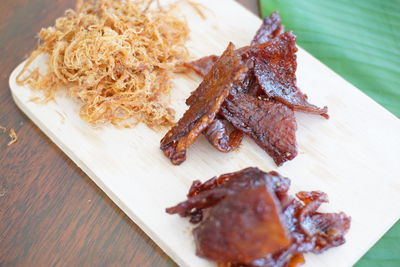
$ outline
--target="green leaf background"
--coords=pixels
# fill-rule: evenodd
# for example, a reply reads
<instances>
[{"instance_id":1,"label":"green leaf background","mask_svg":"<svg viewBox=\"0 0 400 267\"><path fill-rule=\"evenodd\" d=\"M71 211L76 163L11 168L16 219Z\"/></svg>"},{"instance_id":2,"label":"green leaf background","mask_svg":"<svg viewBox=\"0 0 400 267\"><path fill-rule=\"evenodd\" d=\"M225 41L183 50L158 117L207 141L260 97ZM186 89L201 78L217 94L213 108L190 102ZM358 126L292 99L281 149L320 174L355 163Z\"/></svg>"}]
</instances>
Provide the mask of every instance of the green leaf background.
<instances>
[{"instance_id":1,"label":"green leaf background","mask_svg":"<svg viewBox=\"0 0 400 267\"><path fill-rule=\"evenodd\" d=\"M272 11L279 11L286 29L294 30L299 45L398 117L400 117L400 0L260 0L260 5L263 16L269 15ZM360 267L400 267L400 221L398 221L385 235L355 266Z\"/></svg>"}]
</instances>

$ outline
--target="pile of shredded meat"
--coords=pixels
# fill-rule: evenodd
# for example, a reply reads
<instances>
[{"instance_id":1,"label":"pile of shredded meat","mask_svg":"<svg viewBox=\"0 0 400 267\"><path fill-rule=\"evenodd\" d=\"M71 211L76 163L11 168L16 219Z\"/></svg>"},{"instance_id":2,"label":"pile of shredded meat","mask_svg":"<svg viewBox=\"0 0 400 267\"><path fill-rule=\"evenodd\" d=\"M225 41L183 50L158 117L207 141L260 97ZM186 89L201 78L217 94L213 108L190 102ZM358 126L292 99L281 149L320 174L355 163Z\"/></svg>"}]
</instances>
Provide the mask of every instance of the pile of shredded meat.
<instances>
[{"instance_id":1,"label":"pile of shredded meat","mask_svg":"<svg viewBox=\"0 0 400 267\"><path fill-rule=\"evenodd\" d=\"M303 254L308 252L321 253L329 248L339 246L345 242L344 236L350 227L350 217L343 213L323 213L316 211L322 203L328 202L327 194L318 191L296 193L296 198L289 195L290 179L281 176L276 172L265 173L257 168L247 168L240 171L215 177L203 183L199 181L194 181L187 196L187 200L173 207L166 209L168 214L178 214L184 217L190 217L191 223L198 224L193 231L197 255L216 261L220 267L236 266L263 267L294 267L305 262Z\"/></svg>"},{"instance_id":2,"label":"pile of shredded meat","mask_svg":"<svg viewBox=\"0 0 400 267\"><path fill-rule=\"evenodd\" d=\"M161 149L173 164L178 165L186 159L186 149L203 133L214 147L222 152L229 152L239 146L244 134L249 136L270 155L278 166L289 160L293 159L297 154L297 147L295 134L297 127L294 111L298 111L315 114L328 118L327 107L321 108L309 103L306 95L302 93L296 85L296 36L291 32L284 32L280 17L277 13L273 13L265 18L260 28L249 46L234 50L232 43L220 57L215 55L209 56L184 64L188 68L204 77L203 81L185 102L190 107L180 120L165 136L161 141Z\"/></svg>"},{"instance_id":3,"label":"pile of shredded meat","mask_svg":"<svg viewBox=\"0 0 400 267\"><path fill-rule=\"evenodd\" d=\"M29 84L33 89L42 91L44 95L43 102L52 100L56 92L62 89L66 91L68 96L79 99L81 103L80 116L92 124L100 125L110 123L119 126L130 127L142 122L150 127L171 126L174 119L174 112L170 107L168 94L171 88L171 77L175 68L187 60L188 53L184 43L188 40L189 30L187 24L181 16L179 17L176 11L180 3L192 3L188 1L180 1L164 7L158 6L158 1L150 0L82 0L77 2L75 10L67 10L64 16L57 19L54 26L43 29L39 32L40 45L31 55L17 79L18 84ZM48 56L47 73L41 74L37 68L26 75L27 70L35 58L42 53Z\"/></svg>"}]
</instances>

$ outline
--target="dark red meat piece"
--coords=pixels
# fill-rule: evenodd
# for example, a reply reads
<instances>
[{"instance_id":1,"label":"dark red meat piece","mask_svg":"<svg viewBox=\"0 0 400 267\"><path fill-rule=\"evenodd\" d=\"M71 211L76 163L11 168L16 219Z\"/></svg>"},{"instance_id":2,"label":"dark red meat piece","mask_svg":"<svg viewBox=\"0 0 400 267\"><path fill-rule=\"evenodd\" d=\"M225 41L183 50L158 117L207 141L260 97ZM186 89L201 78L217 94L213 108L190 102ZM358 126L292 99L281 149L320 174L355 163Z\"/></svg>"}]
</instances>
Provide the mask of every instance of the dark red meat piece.
<instances>
[{"instance_id":1,"label":"dark red meat piece","mask_svg":"<svg viewBox=\"0 0 400 267\"><path fill-rule=\"evenodd\" d=\"M281 25L281 18L277 12L273 12L269 17L265 17L262 24L258 30L251 43L252 46L261 44L266 42L276 37L280 34L283 33L284 29L283 25ZM219 57L215 55L210 55L212 56L207 56L190 62L184 63L184 66L195 71L199 75L204 77L210 70L212 66Z\"/></svg>"},{"instance_id":2,"label":"dark red meat piece","mask_svg":"<svg viewBox=\"0 0 400 267\"><path fill-rule=\"evenodd\" d=\"M239 94L226 100L221 109L222 115L238 129L248 135L273 158L275 162L278 166L286 161L294 158L297 154L297 149L295 132L297 128L294 113L290 108L278 102L259 99L247 94Z\"/></svg>"},{"instance_id":3,"label":"dark red meat piece","mask_svg":"<svg viewBox=\"0 0 400 267\"><path fill-rule=\"evenodd\" d=\"M194 233L198 255L218 261L219 266L280 267L296 266L304 262L303 253L309 252L320 253L332 247L339 246L345 242L344 236L350 226L350 218L342 212L338 213L323 213L316 211L321 204L328 201L326 194L318 191L306 192L299 192L296 199L288 194L290 180L281 176L275 172L265 173L256 168L248 168L244 170L215 177L203 183L195 181L189 191L187 200L166 211L171 214L177 213L183 216L190 216L192 222L201 224L194 229ZM257 216L256 210L263 212L264 209L277 212L272 217L270 222L264 221ZM267 234L260 230L260 237L255 233L257 229L267 229L262 227L262 223L271 223L270 229L277 227L278 231L271 231ZM263 237L268 238L267 244L277 243L276 247L262 246L258 243ZM283 247L279 246L284 239L282 229L287 233L290 242ZM266 248L271 251L260 257L254 256ZM271 242L273 233L278 233L274 242ZM244 240L242 244L238 244L239 240ZM256 245L252 247L252 239Z\"/></svg>"},{"instance_id":4,"label":"dark red meat piece","mask_svg":"<svg viewBox=\"0 0 400 267\"><path fill-rule=\"evenodd\" d=\"M184 64L185 67L191 69L197 73L199 75L203 77L209 72L216 61L217 61L218 57L219 56L213 55L209 56L208 56L200 58L200 59L185 63Z\"/></svg>"},{"instance_id":5,"label":"dark red meat piece","mask_svg":"<svg viewBox=\"0 0 400 267\"><path fill-rule=\"evenodd\" d=\"M211 144L218 150L225 153L233 150L239 147L240 144L243 137L243 133L240 130L234 129L229 133L227 122L226 120L216 118L208 127L203 133Z\"/></svg>"},{"instance_id":6,"label":"dark red meat piece","mask_svg":"<svg viewBox=\"0 0 400 267\"><path fill-rule=\"evenodd\" d=\"M255 259L260 258L277 250L287 247L290 243L290 237L281 221L281 213L280 206L276 204L276 197L270 193L268 187L262 186L254 188L246 189L239 192L234 195L228 196L219 203L209 209L204 219L199 226L194 229L193 233L196 244L196 254L203 257L219 262L235 262L250 263Z\"/></svg>"},{"instance_id":7,"label":"dark red meat piece","mask_svg":"<svg viewBox=\"0 0 400 267\"><path fill-rule=\"evenodd\" d=\"M276 37L282 33L284 32L284 28L282 24L281 23L281 19L278 13L277 12L273 12L269 17L265 17L261 26L258 30L251 43L252 46L262 44Z\"/></svg>"},{"instance_id":8,"label":"dark red meat piece","mask_svg":"<svg viewBox=\"0 0 400 267\"><path fill-rule=\"evenodd\" d=\"M247 168L237 172L225 174L217 178L213 178L202 184L200 181L194 181L192 186L189 191L187 200L173 207L167 209L166 211L171 214L179 214L184 217L191 216L198 216L196 212L214 205L226 197L244 189L255 188L261 185L266 184L278 195L285 192L289 189L290 182L289 179L283 177L275 172L265 173L257 168ZM196 218L192 218L193 221Z\"/></svg>"},{"instance_id":9,"label":"dark red meat piece","mask_svg":"<svg viewBox=\"0 0 400 267\"><path fill-rule=\"evenodd\" d=\"M307 100L307 96L301 92L299 88L296 85L296 78L295 74L297 66L296 57L297 48L295 43L296 39L295 35L291 32L286 32L266 43L256 47L253 47L249 53L254 60L254 74L259 84L267 97L272 98L287 105L295 110L304 112L318 114L328 119L327 107L321 108L311 104Z\"/></svg>"},{"instance_id":10,"label":"dark red meat piece","mask_svg":"<svg viewBox=\"0 0 400 267\"><path fill-rule=\"evenodd\" d=\"M239 57L235 51L233 43L229 45L223 54L214 65L211 70L204 79L197 90L201 92L198 96L195 103L191 105L178 122L164 137L161 141L160 148L173 164L178 165L186 159L186 150L213 121L216 115L219 111L222 104L229 93L233 83L237 80L246 69L244 65L240 64Z\"/></svg>"},{"instance_id":11,"label":"dark red meat piece","mask_svg":"<svg viewBox=\"0 0 400 267\"><path fill-rule=\"evenodd\" d=\"M306 95L302 93L296 85L296 79L295 72L297 67L295 37L292 32L284 32L278 13L272 13L269 17L264 19L263 23L253 39L251 46L243 47L235 51L239 59L239 64L245 71L229 84L228 97L223 96L224 102L220 103L214 99L215 105L207 116L195 118L200 112L200 105L207 105L206 101L199 101L210 90L206 85L200 86L192 92L186 103L190 107L184 118L180 120L174 134L170 131L162 141L161 148L174 164L179 164L184 161L186 148L202 133L215 148L222 152L228 152L238 147L245 133L254 139L274 160L278 166L289 160L293 159L297 154L295 135L296 125L292 110L318 114L328 119L327 107L321 108L309 103ZM187 67L192 69L201 75L206 75L218 59L218 56L209 56L190 63L186 63ZM218 79L218 73L214 71L214 78ZM231 123L236 130L229 130ZM212 101L212 97L210 93L207 100ZM198 124L192 124L197 120ZM193 111L197 108L197 113Z\"/></svg>"}]
</instances>

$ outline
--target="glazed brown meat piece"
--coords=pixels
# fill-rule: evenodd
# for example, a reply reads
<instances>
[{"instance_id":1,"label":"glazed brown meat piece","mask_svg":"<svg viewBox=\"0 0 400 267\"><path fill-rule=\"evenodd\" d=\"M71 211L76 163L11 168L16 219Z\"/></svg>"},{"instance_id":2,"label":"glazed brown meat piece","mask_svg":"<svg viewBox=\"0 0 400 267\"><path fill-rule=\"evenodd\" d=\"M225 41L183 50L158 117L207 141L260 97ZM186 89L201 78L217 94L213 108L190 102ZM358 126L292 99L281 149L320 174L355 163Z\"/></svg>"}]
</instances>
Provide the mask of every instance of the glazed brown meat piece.
<instances>
[{"instance_id":1,"label":"glazed brown meat piece","mask_svg":"<svg viewBox=\"0 0 400 267\"><path fill-rule=\"evenodd\" d=\"M235 127L230 127L230 123L221 116L218 116L221 118L215 118L213 122L210 125L203 133L211 145L221 152L227 153L239 147L244 135L242 131L238 129L228 130L228 128L233 128ZM244 93L255 96L262 94L262 91L256 81L254 76L252 72L248 71L243 79L239 80L235 83L233 85L230 92L230 95L235 95L240 93ZM186 104L189 105L196 103L196 100L201 93L198 89L192 92L190 97L186 100Z\"/></svg>"},{"instance_id":2,"label":"glazed brown meat piece","mask_svg":"<svg viewBox=\"0 0 400 267\"><path fill-rule=\"evenodd\" d=\"M307 96L301 92L299 88L296 85L296 78L295 74L297 66L296 57L297 48L295 43L296 39L295 35L291 31L281 34L276 38L266 43L256 47L253 47L250 52L252 58L254 58L254 74L259 84L267 97L274 99L290 107L295 110L309 113L318 114L328 119L327 107L321 108L311 104L307 100Z\"/></svg>"},{"instance_id":3,"label":"glazed brown meat piece","mask_svg":"<svg viewBox=\"0 0 400 267\"><path fill-rule=\"evenodd\" d=\"M240 65L245 71L229 85L228 96L224 96L224 101L217 103L211 117L207 117L206 123L201 123L190 135L191 120L200 119L194 117L196 113L191 113L195 108L199 109L199 99L203 98L209 86L199 86L186 100L186 104L190 107L184 118L179 121L174 133L170 132L162 141L161 148L174 164L179 164L184 161L186 148L196 139L199 133L203 133L211 145L221 152L229 152L239 147L244 134L248 135L272 157L275 163L279 166L285 162L294 158L297 154L295 133L296 129L296 123L293 111L298 111L316 114L328 118L327 107L321 108L309 103L306 95L302 93L296 85L296 38L291 31L283 33L283 27L278 13L272 13L269 17L264 19L250 46L245 46L235 51ZM185 65L201 75L208 73L219 57L215 56L209 56ZM188 134L180 143L176 140ZM206 105L204 100L201 105Z\"/></svg>"},{"instance_id":4,"label":"glazed brown meat piece","mask_svg":"<svg viewBox=\"0 0 400 267\"><path fill-rule=\"evenodd\" d=\"M197 90L201 92L198 96L195 104L191 105L174 127L167 133L161 141L160 148L173 164L178 165L182 163L186 158L186 150L213 121L216 115L219 111L222 104L229 93L233 83L237 80L246 69L240 62L239 57L235 51L233 43L229 45L223 54L214 65L211 70L204 79Z\"/></svg>"},{"instance_id":5,"label":"glazed brown meat piece","mask_svg":"<svg viewBox=\"0 0 400 267\"><path fill-rule=\"evenodd\" d=\"M297 198L288 195L290 180L281 176L275 172L266 173L256 168L247 168L238 172L225 174L211 179L203 183L195 181L189 191L187 200L167 210L169 214L179 214L185 217L190 215L192 223L200 223L193 231L198 255L204 257L218 261L220 267L236 266L249 267L293 267L304 263L303 252L321 253L332 247L339 246L345 242L344 236L350 227L350 217L343 213L323 213L316 211L322 203L328 202L327 195L321 191L301 192L296 194ZM262 214L265 209L274 213L268 222L263 220L263 215L257 216L259 210ZM259 257L254 255L260 255L267 250L271 251ZM271 229L265 234L264 229ZM271 225L263 227L263 223ZM289 242L282 246L288 238ZM272 244L277 244L274 248ZM263 247L259 242L263 243Z\"/></svg>"},{"instance_id":6,"label":"glazed brown meat piece","mask_svg":"<svg viewBox=\"0 0 400 267\"><path fill-rule=\"evenodd\" d=\"M227 196L236 194L239 191L244 189L255 188L261 185L267 184L276 194L285 193L289 189L290 183L289 179L285 178L274 172L265 173L257 168L247 168L240 171L221 175L222 176L212 178L204 183L197 180L193 182L188 194L188 200L185 201L173 207L166 209L167 213L172 214L178 214L184 217L191 216L191 222L197 222L203 209L210 207L216 204Z\"/></svg>"},{"instance_id":7,"label":"glazed brown meat piece","mask_svg":"<svg viewBox=\"0 0 400 267\"><path fill-rule=\"evenodd\" d=\"M240 143L243 138L243 134L240 130L234 129L229 133L227 123L227 121L223 119L216 119L208 126L208 128L203 132L209 142L218 150L225 153L233 150L239 147Z\"/></svg>"},{"instance_id":8,"label":"glazed brown meat piece","mask_svg":"<svg viewBox=\"0 0 400 267\"><path fill-rule=\"evenodd\" d=\"M281 23L281 18L277 12L273 12L269 17L265 17L262 24L258 30L251 43L252 46L262 44L276 37L284 31L284 27ZM210 55L212 56L207 56L190 62L184 63L184 66L194 71L199 75L204 77L210 70L212 66L219 57L215 55Z\"/></svg>"},{"instance_id":9,"label":"glazed brown meat piece","mask_svg":"<svg viewBox=\"0 0 400 267\"><path fill-rule=\"evenodd\" d=\"M213 55L209 56L208 56L200 58L200 59L185 63L184 62L184 67L191 69L199 75L203 77L209 72L216 61L217 61L218 57L219 56Z\"/></svg>"},{"instance_id":10,"label":"glazed brown meat piece","mask_svg":"<svg viewBox=\"0 0 400 267\"><path fill-rule=\"evenodd\" d=\"M281 25L281 20L280 16L277 12L273 12L270 16L264 18L261 26L258 30L251 43L252 46L262 44L276 37L282 33L284 32L284 28L282 24Z\"/></svg>"},{"instance_id":11,"label":"glazed brown meat piece","mask_svg":"<svg viewBox=\"0 0 400 267\"><path fill-rule=\"evenodd\" d=\"M296 134L297 126L293 110L278 102L256 98L247 94L239 94L226 100L221 109L222 115L236 128L248 135L263 149L270 155L278 166L282 165L285 161L293 159L297 155Z\"/></svg>"},{"instance_id":12,"label":"glazed brown meat piece","mask_svg":"<svg viewBox=\"0 0 400 267\"><path fill-rule=\"evenodd\" d=\"M274 195L270 193L268 187L260 186L255 188L245 189L233 195L228 196L209 209L203 221L194 229L193 233L196 244L196 254L202 257L210 259L219 262L235 262L250 263L255 259L260 258L277 250L287 247L290 243L290 237L285 228L281 220L281 210Z\"/></svg>"}]
</instances>

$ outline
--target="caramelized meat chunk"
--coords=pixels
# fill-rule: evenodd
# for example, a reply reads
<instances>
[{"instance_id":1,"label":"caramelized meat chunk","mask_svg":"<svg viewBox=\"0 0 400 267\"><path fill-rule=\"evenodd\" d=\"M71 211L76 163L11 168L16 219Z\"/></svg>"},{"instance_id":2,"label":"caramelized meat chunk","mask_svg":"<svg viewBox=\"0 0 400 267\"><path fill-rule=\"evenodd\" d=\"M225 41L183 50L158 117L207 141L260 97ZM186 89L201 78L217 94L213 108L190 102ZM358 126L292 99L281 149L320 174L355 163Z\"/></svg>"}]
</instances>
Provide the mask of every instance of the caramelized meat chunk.
<instances>
[{"instance_id":1,"label":"caramelized meat chunk","mask_svg":"<svg viewBox=\"0 0 400 267\"><path fill-rule=\"evenodd\" d=\"M265 17L261 26L258 30L251 43L252 46L262 44L276 37L282 33L284 32L284 28L282 24L281 23L281 19L278 13L277 12L273 12L269 17Z\"/></svg>"},{"instance_id":2,"label":"caramelized meat chunk","mask_svg":"<svg viewBox=\"0 0 400 267\"><path fill-rule=\"evenodd\" d=\"M307 96L302 93L296 85L296 79L295 72L297 67L296 56L297 49L295 44L296 38L292 32L285 32L274 39L251 50L252 57L254 58L254 73L259 84L267 97L272 98L287 105L295 110L304 112L318 114L328 119L327 107L321 108L311 104L307 100Z\"/></svg>"},{"instance_id":3,"label":"caramelized meat chunk","mask_svg":"<svg viewBox=\"0 0 400 267\"><path fill-rule=\"evenodd\" d=\"M196 244L197 251L197 255L219 262L236 262L249 263L255 259L260 258L279 249L282 249L290 244L290 237L281 221L281 215L280 206L276 204L277 201L274 195L270 193L267 187L261 186L256 188L246 189L225 198L218 204L209 209L204 219L200 224L193 232Z\"/></svg>"},{"instance_id":4,"label":"caramelized meat chunk","mask_svg":"<svg viewBox=\"0 0 400 267\"><path fill-rule=\"evenodd\" d=\"M305 94L297 87L295 74L297 66L296 57L297 48L295 43L296 39L292 32L282 33L284 29L280 17L277 13L273 13L268 17L264 19L250 46L241 47L235 51L237 61L242 71L235 79L227 79L231 83L219 92L224 92L220 99L212 99L219 93L206 93L217 89L210 89L209 80L218 79L218 68L223 68L218 56L208 56L185 65L205 77L206 82L202 83L186 100L186 104L190 107L176 127L167 134L162 141L161 148L174 164L179 164L184 161L186 148L202 133L215 148L222 152L232 151L240 145L244 133L248 135L271 156L278 166L289 160L293 159L297 154L295 132L297 127L293 111L298 111L315 114L328 118L327 107L321 108L309 103ZM202 114L200 110L201 106L207 106L208 99L215 104ZM231 123L235 130L229 130ZM212 67L219 62L219 67ZM208 74L213 70L213 74ZM203 96L208 94L208 98Z\"/></svg>"},{"instance_id":5,"label":"caramelized meat chunk","mask_svg":"<svg viewBox=\"0 0 400 267\"><path fill-rule=\"evenodd\" d=\"M240 130L234 129L229 133L227 126L227 122L222 119L215 119L208 127L204 132L204 134L210 143L218 150L225 153L233 150L239 147L240 144L243 137L243 133Z\"/></svg>"},{"instance_id":6,"label":"caramelized meat chunk","mask_svg":"<svg viewBox=\"0 0 400 267\"><path fill-rule=\"evenodd\" d=\"M186 149L198 138L199 134L205 130L211 122L212 123L222 104L229 93L233 83L238 79L245 70L245 66L241 65L233 44L229 45L223 54L214 65L211 70L206 76L200 85L198 91L201 92L198 96L195 104L191 105L178 122L164 137L161 141L160 148L173 164L178 165L184 161L186 157Z\"/></svg>"},{"instance_id":7,"label":"caramelized meat chunk","mask_svg":"<svg viewBox=\"0 0 400 267\"><path fill-rule=\"evenodd\" d=\"M185 63L184 64L185 67L191 69L199 75L203 77L209 72L214 64L218 59L218 56L214 55L210 55L212 56L208 56L200 58L200 59Z\"/></svg>"},{"instance_id":8,"label":"caramelized meat chunk","mask_svg":"<svg viewBox=\"0 0 400 267\"><path fill-rule=\"evenodd\" d=\"M294 113L290 108L278 102L260 99L246 94L240 94L227 100L221 110L223 116L237 128L249 136L272 157L278 166L289 160L293 159L297 154L297 149L295 132L297 128Z\"/></svg>"},{"instance_id":9,"label":"caramelized meat chunk","mask_svg":"<svg viewBox=\"0 0 400 267\"><path fill-rule=\"evenodd\" d=\"M276 37L284 31L284 27L281 23L281 18L277 12L273 12L269 17L265 17L262 24L258 30L251 43L252 46L261 44L266 42ZM219 57L215 55L210 55L212 56L207 56L190 62L184 63L185 67L193 70L199 75L204 77L211 69L214 64Z\"/></svg>"},{"instance_id":10,"label":"caramelized meat chunk","mask_svg":"<svg viewBox=\"0 0 400 267\"><path fill-rule=\"evenodd\" d=\"M258 84L252 71L251 70L252 67L251 64L247 64L248 58L249 56L247 52L240 55L240 51L237 51L240 56L245 55L246 59L241 58L241 65L245 66L247 72L245 73L238 79L233 83L229 93L233 95L240 93L248 93L254 95L257 93L262 93L262 91ZM189 97L185 100L186 105L190 106L196 103L198 98L204 93L205 87L199 87L193 91Z\"/></svg>"},{"instance_id":11,"label":"caramelized meat chunk","mask_svg":"<svg viewBox=\"0 0 400 267\"><path fill-rule=\"evenodd\" d=\"M293 267L304 263L303 252L320 253L332 247L339 246L345 242L344 236L350 227L350 218L344 213L323 213L316 211L322 203L328 202L327 195L321 191L301 192L296 194L297 198L288 195L290 180L281 176L275 172L266 173L256 168L248 168L244 170L215 177L203 183L195 181L189 191L187 200L166 211L171 214L179 214L185 217L190 215L192 223L200 223L193 231L198 255L217 261L220 267L236 266L249 267Z\"/></svg>"},{"instance_id":12,"label":"caramelized meat chunk","mask_svg":"<svg viewBox=\"0 0 400 267\"><path fill-rule=\"evenodd\" d=\"M217 178L215 177L203 183L197 180L193 182L188 194L188 200L185 201L173 207L166 209L167 213L172 214L178 214L184 217L191 216L191 221L195 221L199 216L198 212L200 212L204 209L212 206L216 204L227 196L232 195L242 190L256 187L267 184L275 193L286 192L289 188L290 183L289 179L283 177L275 172L265 173L257 168L252 168L250 167L237 172L222 175Z\"/></svg>"}]
</instances>

